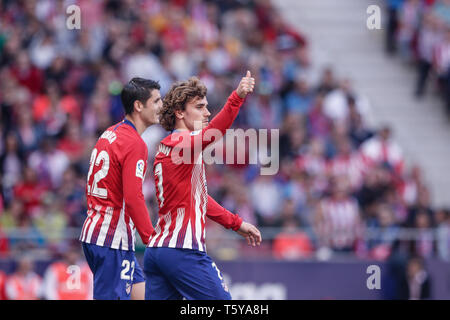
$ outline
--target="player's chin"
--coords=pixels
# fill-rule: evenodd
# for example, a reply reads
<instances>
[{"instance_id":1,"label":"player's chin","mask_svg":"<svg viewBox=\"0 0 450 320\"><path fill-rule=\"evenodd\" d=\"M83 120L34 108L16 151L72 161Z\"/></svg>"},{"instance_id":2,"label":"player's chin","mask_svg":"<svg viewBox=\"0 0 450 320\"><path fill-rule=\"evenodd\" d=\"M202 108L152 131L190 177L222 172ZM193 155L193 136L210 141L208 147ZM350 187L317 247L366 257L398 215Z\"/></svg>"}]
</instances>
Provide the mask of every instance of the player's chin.
<instances>
[{"instance_id":1,"label":"player's chin","mask_svg":"<svg viewBox=\"0 0 450 320\"><path fill-rule=\"evenodd\" d=\"M209 122L208 121L204 121L203 123L202 121L202 129L208 126L209 124Z\"/></svg>"}]
</instances>

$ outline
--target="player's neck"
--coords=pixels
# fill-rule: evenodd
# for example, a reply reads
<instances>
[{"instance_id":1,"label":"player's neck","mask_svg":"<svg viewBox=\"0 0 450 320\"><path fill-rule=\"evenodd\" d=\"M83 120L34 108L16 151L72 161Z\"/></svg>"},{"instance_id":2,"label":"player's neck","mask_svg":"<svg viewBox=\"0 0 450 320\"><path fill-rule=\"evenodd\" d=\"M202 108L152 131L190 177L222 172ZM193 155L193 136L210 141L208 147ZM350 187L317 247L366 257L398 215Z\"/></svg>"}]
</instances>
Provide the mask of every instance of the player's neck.
<instances>
[{"instance_id":1,"label":"player's neck","mask_svg":"<svg viewBox=\"0 0 450 320\"><path fill-rule=\"evenodd\" d=\"M126 115L125 118L126 119L132 123L135 127L139 135L142 135L146 128L145 124L137 117L133 117L132 115Z\"/></svg>"},{"instance_id":2,"label":"player's neck","mask_svg":"<svg viewBox=\"0 0 450 320\"><path fill-rule=\"evenodd\" d=\"M184 122L180 121L176 121L176 122L175 126L174 131L176 130L177 131L193 131L188 129Z\"/></svg>"}]
</instances>

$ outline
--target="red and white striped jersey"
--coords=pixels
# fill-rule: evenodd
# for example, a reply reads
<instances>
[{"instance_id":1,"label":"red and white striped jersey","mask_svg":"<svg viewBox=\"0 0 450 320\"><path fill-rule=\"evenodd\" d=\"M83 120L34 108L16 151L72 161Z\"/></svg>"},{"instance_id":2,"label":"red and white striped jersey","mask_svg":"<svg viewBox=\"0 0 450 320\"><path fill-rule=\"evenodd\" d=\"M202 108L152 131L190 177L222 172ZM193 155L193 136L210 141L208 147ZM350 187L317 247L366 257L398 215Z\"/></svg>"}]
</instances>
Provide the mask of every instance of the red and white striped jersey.
<instances>
[{"instance_id":1,"label":"red and white striped jersey","mask_svg":"<svg viewBox=\"0 0 450 320\"><path fill-rule=\"evenodd\" d=\"M318 222L317 229L322 245L326 245L336 249L340 249L353 247L361 231L361 223L358 205L356 199L349 198L338 200L330 198L326 198L320 202L320 218Z\"/></svg>"},{"instance_id":2,"label":"red and white striped jersey","mask_svg":"<svg viewBox=\"0 0 450 320\"><path fill-rule=\"evenodd\" d=\"M364 176L367 168L362 156L359 152L354 152L348 155L339 154L335 157L329 161L329 170L332 175L344 175L348 177L352 190L355 190L362 186Z\"/></svg>"},{"instance_id":3,"label":"red and white striped jersey","mask_svg":"<svg viewBox=\"0 0 450 320\"><path fill-rule=\"evenodd\" d=\"M223 136L236 117L244 100L233 91L224 107L205 129L198 131L176 131L161 141L158 151L155 156L154 169L156 192L159 204L159 217L156 227L149 240L148 247L163 247L193 249L206 252L205 241L205 216L227 228L238 230L242 222L241 218L217 204L212 198L207 195L207 187L205 169L202 156L202 152L210 143L216 140L205 137L211 133L210 129L218 129Z\"/></svg>"},{"instance_id":4,"label":"red and white striped jersey","mask_svg":"<svg viewBox=\"0 0 450 320\"><path fill-rule=\"evenodd\" d=\"M397 173L402 174L404 167L404 160L403 153L399 145L391 140L385 141L378 137L373 137L362 144L360 151L367 166L378 165L382 163L387 163L391 165Z\"/></svg>"},{"instance_id":5,"label":"red and white striped jersey","mask_svg":"<svg viewBox=\"0 0 450 320\"><path fill-rule=\"evenodd\" d=\"M145 245L153 229L142 191L142 186L146 171L148 154L146 145L131 122L124 120L107 129L100 137L91 153L90 166L87 178L86 194L88 207L87 217L83 226L80 237L80 241L110 248L126 250L134 250L135 244L135 231L136 227Z\"/></svg>"}]
</instances>

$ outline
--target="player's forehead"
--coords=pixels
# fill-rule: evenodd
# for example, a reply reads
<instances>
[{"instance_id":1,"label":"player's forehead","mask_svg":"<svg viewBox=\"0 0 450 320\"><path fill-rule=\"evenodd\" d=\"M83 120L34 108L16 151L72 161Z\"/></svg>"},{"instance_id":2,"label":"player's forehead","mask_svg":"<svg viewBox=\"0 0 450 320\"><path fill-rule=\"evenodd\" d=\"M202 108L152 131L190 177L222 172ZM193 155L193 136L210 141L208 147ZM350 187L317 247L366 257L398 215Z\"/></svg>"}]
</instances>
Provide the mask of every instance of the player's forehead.
<instances>
[{"instance_id":1,"label":"player's forehead","mask_svg":"<svg viewBox=\"0 0 450 320\"><path fill-rule=\"evenodd\" d=\"M197 96L189 100L190 101L186 104L189 106L195 107L198 106L204 106L208 105L208 102L206 96L203 97Z\"/></svg>"}]
</instances>

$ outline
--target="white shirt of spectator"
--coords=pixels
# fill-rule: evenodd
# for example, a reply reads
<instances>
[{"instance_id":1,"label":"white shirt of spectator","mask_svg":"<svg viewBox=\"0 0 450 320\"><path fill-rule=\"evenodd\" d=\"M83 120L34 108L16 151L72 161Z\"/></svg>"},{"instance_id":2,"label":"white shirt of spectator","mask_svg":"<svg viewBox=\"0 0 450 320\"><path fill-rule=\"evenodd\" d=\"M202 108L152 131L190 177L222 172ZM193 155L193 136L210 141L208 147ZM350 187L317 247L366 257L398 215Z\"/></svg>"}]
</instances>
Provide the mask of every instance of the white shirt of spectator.
<instances>
[{"instance_id":1,"label":"white shirt of spectator","mask_svg":"<svg viewBox=\"0 0 450 320\"><path fill-rule=\"evenodd\" d=\"M403 165L404 161L402 150L400 148L396 143L391 140L389 140L383 144L382 140L378 137L374 137L365 142L361 147L361 151L363 155L365 160L373 164L379 164L386 161L394 167L400 167Z\"/></svg>"},{"instance_id":2,"label":"white shirt of spectator","mask_svg":"<svg viewBox=\"0 0 450 320\"><path fill-rule=\"evenodd\" d=\"M344 121L347 119L349 111L348 108L348 102L346 93L340 89L337 89L332 91L326 95L323 103L324 113L334 121ZM364 119L370 118L370 105L368 99L362 96L358 96L356 99L356 107L358 111Z\"/></svg>"}]
</instances>

